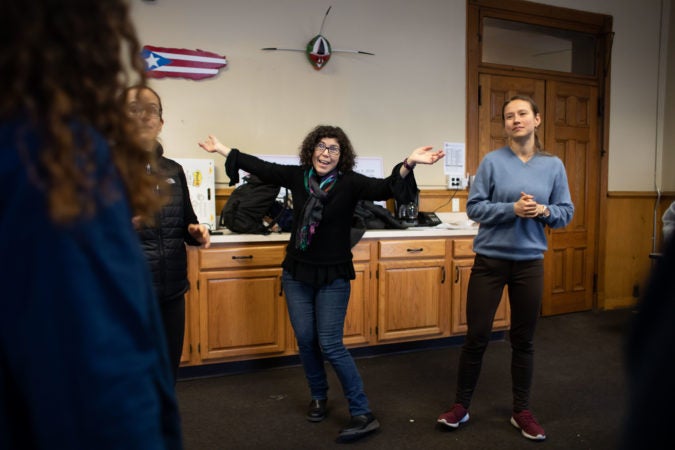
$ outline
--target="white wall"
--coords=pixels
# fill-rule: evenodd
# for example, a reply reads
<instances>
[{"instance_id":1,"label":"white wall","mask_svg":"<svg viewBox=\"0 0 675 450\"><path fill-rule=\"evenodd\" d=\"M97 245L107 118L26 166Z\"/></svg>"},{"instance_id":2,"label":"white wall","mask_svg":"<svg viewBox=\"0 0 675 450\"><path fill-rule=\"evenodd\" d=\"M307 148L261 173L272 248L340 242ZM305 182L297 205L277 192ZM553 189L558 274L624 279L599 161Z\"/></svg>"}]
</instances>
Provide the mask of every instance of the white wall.
<instances>
[{"instance_id":1,"label":"white wall","mask_svg":"<svg viewBox=\"0 0 675 450\"><path fill-rule=\"evenodd\" d=\"M133 14L143 44L205 50L227 55L229 67L215 78L197 82L179 79L153 80L152 85L162 96L165 108L165 124L162 137L169 157L213 157L198 149L196 142L212 132L226 144L256 154L295 154L304 135L318 123L339 125L347 132L360 156L382 156L386 172L413 148L422 145L441 146L444 141L463 142L465 138L466 5L464 0L229 0L225 2L218 0L158 0L152 4L133 0ZM661 0L648 0L617 2L613 0L539 0L543 3L612 15L616 34L612 59L612 97L610 133L609 190L653 191L655 158L672 160L672 145L662 153L657 144L657 88L660 11ZM314 71L301 52L266 52L259 49L270 46L303 48L318 31L328 5L333 5L323 31L333 47L374 52L374 56L335 53L322 71ZM415 169L421 187L445 187L442 165ZM675 190L675 168L668 168L663 178L669 181L664 190ZM216 181L227 182L219 160ZM665 109L672 111L672 94Z\"/></svg>"}]
</instances>

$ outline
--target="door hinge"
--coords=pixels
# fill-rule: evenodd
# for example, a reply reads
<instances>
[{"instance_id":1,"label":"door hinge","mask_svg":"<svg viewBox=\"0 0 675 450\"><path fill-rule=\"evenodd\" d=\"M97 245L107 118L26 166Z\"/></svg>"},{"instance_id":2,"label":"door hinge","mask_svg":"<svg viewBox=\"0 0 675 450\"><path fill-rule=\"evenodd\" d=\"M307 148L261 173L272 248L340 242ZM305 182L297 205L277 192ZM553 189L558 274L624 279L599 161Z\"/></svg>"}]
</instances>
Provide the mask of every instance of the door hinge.
<instances>
[{"instance_id":1,"label":"door hinge","mask_svg":"<svg viewBox=\"0 0 675 450\"><path fill-rule=\"evenodd\" d=\"M196 284L197 290L200 290L200 282L198 279Z\"/></svg>"},{"instance_id":2,"label":"door hinge","mask_svg":"<svg viewBox=\"0 0 675 450\"><path fill-rule=\"evenodd\" d=\"M604 99L602 98L598 98L597 113L598 117L602 118L603 116L604 118Z\"/></svg>"}]
</instances>

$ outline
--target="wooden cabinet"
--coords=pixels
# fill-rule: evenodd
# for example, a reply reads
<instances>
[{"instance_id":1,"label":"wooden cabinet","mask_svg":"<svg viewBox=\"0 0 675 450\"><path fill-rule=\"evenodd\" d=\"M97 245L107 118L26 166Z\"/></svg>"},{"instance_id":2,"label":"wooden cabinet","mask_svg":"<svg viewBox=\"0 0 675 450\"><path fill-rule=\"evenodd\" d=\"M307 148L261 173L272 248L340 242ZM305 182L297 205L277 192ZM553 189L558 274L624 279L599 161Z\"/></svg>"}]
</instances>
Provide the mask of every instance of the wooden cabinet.
<instances>
[{"instance_id":1,"label":"wooden cabinet","mask_svg":"<svg viewBox=\"0 0 675 450\"><path fill-rule=\"evenodd\" d=\"M435 237L411 238L362 239L352 250L356 278L351 283L351 294L344 327L344 345L352 347L446 337L466 332L466 294L469 274L473 263L472 238ZM186 327L182 365L193 365L235 361L297 354L297 344L288 316L281 284L281 264L285 253L286 241L242 243L213 243L209 249L190 247L188 251L188 270L191 288L186 297ZM495 316L495 329L507 328L509 324L509 308L505 296Z\"/></svg>"},{"instance_id":2,"label":"wooden cabinet","mask_svg":"<svg viewBox=\"0 0 675 450\"><path fill-rule=\"evenodd\" d=\"M192 294L197 300L191 309L198 317L190 322L198 328L198 333L192 333L193 349L195 337L199 362L211 362L238 359L242 357L269 356L283 354L287 347L287 313L281 286L281 263L284 254L285 244L265 245L242 245L227 247L196 250L199 270L196 274L197 282Z\"/></svg>"},{"instance_id":3,"label":"wooden cabinet","mask_svg":"<svg viewBox=\"0 0 675 450\"><path fill-rule=\"evenodd\" d=\"M452 293L451 334L463 334L467 333L466 311L468 283L473 263L474 254L472 249L473 239L456 239L452 241L452 272L453 276ZM493 324L493 330L496 330L508 328L510 320L510 311L507 293L505 289L502 299L497 309Z\"/></svg>"},{"instance_id":4,"label":"wooden cabinet","mask_svg":"<svg viewBox=\"0 0 675 450\"><path fill-rule=\"evenodd\" d=\"M374 335L374 325L377 312L374 294L374 286L371 267L371 241L360 241L352 250L356 278L351 283L351 293L345 322L343 343L350 347L367 345L371 343Z\"/></svg>"},{"instance_id":5,"label":"wooden cabinet","mask_svg":"<svg viewBox=\"0 0 675 450\"><path fill-rule=\"evenodd\" d=\"M192 340L191 336L190 313L190 296L189 291L185 296L185 323L183 345L180 363L185 364L189 363L192 351L191 344Z\"/></svg>"},{"instance_id":6,"label":"wooden cabinet","mask_svg":"<svg viewBox=\"0 0 675 450\"><path fill-rule=\"evenodd\" d=\"M377 337L379 341L409 340L444 336L448 334L450 321L449 300L450 291L447 276L446 239L407 239L379 241L378 284L378 304Z\"/></svg>"}]
</instances>

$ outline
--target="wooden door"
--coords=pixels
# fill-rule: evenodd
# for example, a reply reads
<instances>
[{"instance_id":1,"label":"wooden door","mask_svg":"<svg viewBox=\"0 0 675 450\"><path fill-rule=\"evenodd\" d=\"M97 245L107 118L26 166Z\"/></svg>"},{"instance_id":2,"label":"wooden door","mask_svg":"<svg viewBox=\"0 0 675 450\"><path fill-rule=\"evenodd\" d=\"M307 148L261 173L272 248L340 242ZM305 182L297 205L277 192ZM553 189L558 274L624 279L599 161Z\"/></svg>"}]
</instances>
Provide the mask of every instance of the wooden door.
<instances>
[{"instance_id":1,"label":"wooden door","mask_svg":"<svg viewBox=\"0 0 675 450\"><path fill-rule=\"evenodd\" d=\"M550 315L591 309L593 302L593 275L595 271L594 256L595 250L593 236L598 215L597 198L599 190L599 168L597 98L597 88L587 85L537 79L480 74L481 102L479 109L479 162L486 153L506 144L501 115L503 102L515 94L529 94L539 106L542 122L538 135L546 150L561 158L565 165L575 211L573 222L563 229L548 230L549 249L545 255L545 282L542 315Z\"/></svg>"},{"instance_id":2,"label":"wooden door","mask_svg":"<svg viewBox=\"0 0 675 450\"><path fill-rule=\"evenodd\" d=\"M542 120L544 120L544 108L546 92L545 81L526 78L497 76L485 74L479 76L480 84L479 127L478 162L482 161L483 157L492 150L502 147L507 144L502 117L502 106L506 100L517 94L530 95L539 106L541 110ZM545 143L545 129L538 130L540 141Z\"/></svg>"},{"instance_id":3,"label":"wooden door","mask_svg":"<svg viewBox=\"0 0 675 450\"><path fill-rule=\"evenodd\" d=\"M550 315L591 309L593 305L593 285L595 245L594 233L598 216L599 168L597 97L597 88L592 86L554 81L547 81L546 110L547 119L544 123L547 139L543 141L546 150L558 156L565 164L571 194L575 209L573 221L563 229L548 229L548 250L545 256L545 294L541 314Z\"/></svg>"}]
</instances>

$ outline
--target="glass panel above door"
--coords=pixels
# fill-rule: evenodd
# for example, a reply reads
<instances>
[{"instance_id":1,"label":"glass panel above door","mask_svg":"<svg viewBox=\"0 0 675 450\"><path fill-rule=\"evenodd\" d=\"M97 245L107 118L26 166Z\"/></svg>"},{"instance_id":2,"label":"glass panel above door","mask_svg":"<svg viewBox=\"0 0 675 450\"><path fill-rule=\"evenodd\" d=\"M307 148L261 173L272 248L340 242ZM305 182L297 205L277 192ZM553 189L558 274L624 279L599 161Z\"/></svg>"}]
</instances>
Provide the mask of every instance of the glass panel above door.
<instances>
[{"instance_id":1,"label":"glass panel above door","mask_svg":"<svg viewBox=\"0 0 675 450\"><path fill-rule=\"evenodd\" d=\"M482 29L482 62L496 64L523 67L592 76L596 74L595 61L596 39L594 35L585 33L542 26L488 17L484 17Z\"/></svg>"}]
</instances>

